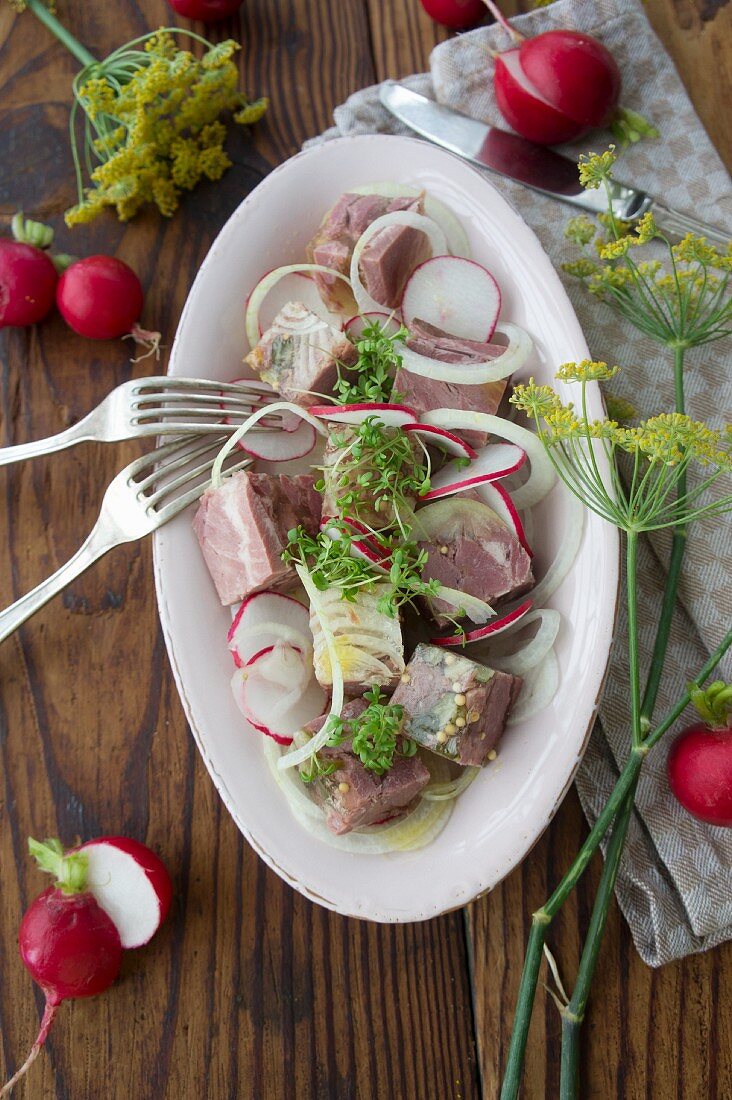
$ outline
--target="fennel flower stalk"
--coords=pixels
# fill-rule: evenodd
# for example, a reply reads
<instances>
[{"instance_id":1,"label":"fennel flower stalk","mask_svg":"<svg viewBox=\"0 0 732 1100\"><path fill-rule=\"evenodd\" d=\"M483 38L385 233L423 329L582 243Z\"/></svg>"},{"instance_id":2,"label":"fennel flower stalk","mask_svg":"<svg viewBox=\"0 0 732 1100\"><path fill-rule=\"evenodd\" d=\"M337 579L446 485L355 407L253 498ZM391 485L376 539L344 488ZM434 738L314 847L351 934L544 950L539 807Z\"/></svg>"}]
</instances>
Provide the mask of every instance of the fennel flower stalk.
<instances>
[{"instance_id":1,"label":"fennel flower stalk","mask_svg":"<svg viewBox=\"0 0 732 1100\"><path fill-rule=\"evenodd\" d=\"M73 99L69 127L79 202L65 213L68 226L89 223L108 207L114 209L120 221L128 221L145 205L154 204L165 217L176 211L182 192L191 190L202 180L218 180L232 163L224 148L227 131L221 116L229 115L243 126L256 122L267 110L267 99L250 100L238 89L239 75L232 58L240 46L231 39L215 45L191 32L166 27L131 41L99 62L76 41L40 0L15 0L13 7L30 9L84 65L72 82ZM201 59L177 45L175 35L183 34L205 47Z\"/></svg>"}]
</instances>

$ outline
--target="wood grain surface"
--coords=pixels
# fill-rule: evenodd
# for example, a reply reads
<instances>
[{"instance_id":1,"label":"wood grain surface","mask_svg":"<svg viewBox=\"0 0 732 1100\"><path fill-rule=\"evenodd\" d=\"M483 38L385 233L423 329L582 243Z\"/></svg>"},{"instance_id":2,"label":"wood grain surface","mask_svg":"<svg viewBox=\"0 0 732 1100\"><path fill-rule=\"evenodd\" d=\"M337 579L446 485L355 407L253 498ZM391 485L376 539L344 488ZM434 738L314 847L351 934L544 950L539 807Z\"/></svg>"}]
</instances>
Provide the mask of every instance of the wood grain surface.
<instances>
[{"instance_id":1,"label":"wood grain surface","mask_svg":"<svg viewBox=\"0 0 732 1100\"><path fill-rule=\"evenodd\" d=\"M0 648L0 1079L17 1069L37 1031L41 1000L18 960L15 940L22 911L44 884L26 856L27 835L75 838L122 831L159 850L176 877L172 916L151 946L125 957L122 980L101 998L64 1005L50 1042L16 1095L27 1100L179 1100L263 1097L494 1100L508 1037L530 914L569 863L586 829L574 792L523 866L492 894L464 910L425 924L386 928L340 918L305 901L272 874L245 844L222 805L195 750L172 681L156 616L149 544L115 550ZM218 185L200 187L170 222L147 213L125 228L110 218L71 233L63 229L62 212L74 199L66 130L73 60L34 20L0 6L0 214L3 226L18 207L57 226L59 246L71 252L111 251L134 265L148 291L145 319L171 339L191 280L219 227L245 194L270 170L330 122L332 108L352 91L377 79L425 68L430 48L445 36L411 0L246 0L241 17L216 27L215 36L239 36L242 79L249 90L272 97L272 110L253 136L231 136L232 169ZM639 961L622 918L612 913L589 1013L583 1059L583 1098L727 1100L732 1096L732 952L729 946L652 973ZM105 484L137 450L133 445L87 447L0 471L0 602L20 596L69 557L94 522ZM131 367L121 343L91 344L71 335L56 317L36 329L0 333L0 444L24 441L62 429L92 407L114 385L147 366ZM724 0L648 0L649 17L674 57L703 119L730 164L732 6ZM58 0L62 19L98 55L173 18L162 0ZM529 1100L557 1096L560 1027L552 1002L540 992L532 1023L524 1095ZM551 932L563 971L572 976L599 871L597 860Z\"/></svg>"}]
</instances>

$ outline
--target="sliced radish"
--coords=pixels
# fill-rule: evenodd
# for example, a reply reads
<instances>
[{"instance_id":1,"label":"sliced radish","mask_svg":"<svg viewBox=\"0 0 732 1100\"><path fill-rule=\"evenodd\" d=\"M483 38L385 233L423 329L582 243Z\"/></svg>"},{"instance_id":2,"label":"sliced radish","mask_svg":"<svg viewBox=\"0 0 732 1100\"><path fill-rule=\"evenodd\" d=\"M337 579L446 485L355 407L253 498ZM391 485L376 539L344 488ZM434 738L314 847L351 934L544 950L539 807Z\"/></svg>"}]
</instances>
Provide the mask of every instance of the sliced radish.
<instances>
[{"instance_id":1,"label":"sliced radish","mask_svg":"<svg viewBox=\"0 0 732 1100\"><path fill-rule=\"evenodd\" d=\"M317 437L314 427L306 421L300 420L298 427L294 430L255 432L248 433L245 440L239 440L236 445L241 450L255 458L272 462L289 461L307 456L313 451Z\"/></svg>"},{"instance_id":2,"label":"sliced radish","mask_svg":"<svg viewBox=\"0 0 732 1100\"><path fill-rule=\"evenodd\" d=\"M529 599L506 615L486 625L466 633L431 639L431 644L442 646L460 646L483 640L489 637L498 635L522 619L531 609L533 602Z\"/></svg>"},{"instance_id":3,"label":"sliced radish","mask_svg":"<svg viewBox=\"0 0 732 1100\"><path fill-rule=\"evenodd\" d=\"M285 641L298 647L312 650L312 638L309 622L309 611L301 602L293 597L277 592L266 590L252 595L243 601L227 635L227 641L237 667L242 667L258 653L280 641Z\"/></svg>"},{"instance_id":4,"label":"sliced radish","mask_svg":"<svg viewBox=\"0 0 732 1100\"><path fill-rule=\"evenodd\" d=\"M348 320L343 328L345 332L354 342L362 335L364 327L368 324L378 323L384 333L388 336L393 336L401 327L400 323L391 313L370 311L364 314L358 314Z\"/></svg>"},{"instance_id":5,"label":"sliced radish","mask_svg":"<svg viewBox=\"0 0 732 1100\"><path fill-rule=\"evenodd\" d=\"M476 486L476 490L485 504L492 509L515 534L519 541L530 557L533 557L533 551L528 542L520 516L509 493L500 483L486 483Z\"/></svg>"},{"instance_id":6,"label":"sliced radish","mask_svg":"<svg viewBox=\"0 0 732 1100\"><path fill-rule=\"evenodd\" d=\"M446 254L447 244L445 235L441 228L428 217L409 211L387 213L371 222L355 244L351 260L350 275L351 288L360 313L375 312L383 312L384 308L383 304L376 301L366 290L361 280L359 269L360 258L364 248L375 234L391 226L405 226L419 230L427 235L434 256Z\"/></svg>"},{"instance_id":7,"label":"sliced radish","mask_svg":"<svg viewBox=\"0 0 732 1100\"><path fill-rule=\"evenodd\" d=\"M494 335L502 335L508 339L508 345L501 354L480 363L448 364L417 353L405 345L400 351L403 367L411 373L427 378L454 384L479 385L502 380L516 371L524 364L532 349L533 343L528 334L518 326L507 322L502 322L495 326Z\"/></svg>"},{"instance_id":8,"label":"sliced radish","mask_svg":"<svg viewBox=\"0 0 732 1100\"><path fill-rule=\"evenodd\" d=\"M518 424L494 415L465 410L442 408L425 413L423 419L426 424L437 424L460 431L475 430L509 440L525 451L530 462L530 475L526 482L512 493L515 506L520 509L529 508L545 497L555 482L554 470L543 445L537 435Z\"/></svg>"},{"instance_id":9,"label":"sliced radish","mask_svg":"<svg viewBox=\"0 0 732 1100\"><path fill-rule=\"evenodd\" d=\"M414 270L405 287L401 308L404 321L408 325L417 318L457 337L487 343L495 330L501 306L501 294L496 280L488 270L472 260L454 256L437 256L423 263Z\"/></svg>"},{"instance_id":10,"label":"sliced radish","mask_svg":"<svg viewBox=\"0 0 732 1100\"><path fill-rule=\"evenodd\" d=\"M211 479L214 489L221 484L223 466L227 457L237 446L244 436L251 432L256 424L275 413L292 413L311 426L315 432L324 436L328 434L321 422L295 403L287 401L276 401L270 405L262 406L248 417L230 436L221 448L212 465ZM303 457L302 450L306 446L305 454L310 453L315 442L309 437L302 436L297 431L288 434L279 432L268 433L277 443L262 445L248 441L247 451L255 458L268 458L272 461L284 461L292 458Z\"/></svg>"},{"instance_id":11,"label":"sliced radish","mask_svg":"<svg viewBox=\"0 0 732 1100\"><path fill-rule=\"evenodd\" d=\"M303 726L323 713L327 700L326 694L315 679L311 658L288 644L279 642L263 649L242 669L237 670L232 679L232 689L235 701L247 721L258 730L283 745L291 745L294 734Z\"/></svg>"},{"instance_id":12,"label":"sliced radish","mask_svg":"<svg viewBox=\"0 0 732 1100\"><path fill-rule=\"evenodd\" d=\"M110 836L96 839L79 847L88 858L88 888L117 928L123 949L135 948L147 943L165 919L171 903L173 888L167 869L157 855L140 842L121 836Z\"/></svg>"},{"instance_id":13,"label":"sliced radish","mask_svg":"<svg viewBox=\"0 0 732 1100\"><path fill-rule=\"evenodd\" d=\"M266 273L254 287L246 303L245 312L245 330L251 351L259 341L261 333L259 316L262 305L269 292L285 277L297 273L301 274L318 272L340 280L350 287L350 281L346 276L335 270L316 264L303 263L287 265L275 269ZM324 311L330 315L321 302L319 310L313 309L321 317Z\"/></svg>"},{"instance_id":14,"label":"sliced radish","mask_svg":"<svg viewBox=\"0 0 732 1100\"><path fill-rule=\"evenodd\" d=\"M255 411L270 401L279 401L279 394L268 383L246 377L232 379L231 385L243 384L251 391L256 391L256 396L252 392L249 412ZM302 418L290 412L279 413L279 417L273 416L270 421L263 419L260 423L264 426L271 426L286 432L295 432L302 423ZM225 413L229 407L226 398L230 395L222 391L220 406ZM222 423L227 424L231 423L231 418L225 415L222 419ZM243 413L237 405L237 413L240 417Z\"/></svg>"},{"instance_id":15,"label":"sliced radish","mask_svg":"<svg viewBox=\"0 0 732 1100\"><path fill-rule=\"evenodd\" d=\"M366 402L346 405L316 405L309 408L311 415L336 423L355 424L360 424L369 417L375 417L387 426L402 427L415 421L418 415L413 408L399 404L385 403L373 403Z\"/></svg>"},{"instance_id":16,"label":"sliced radish","mask_svg":"<svg viewBox=\"0 0 732 1100\"><path fill-rule=\"evenodd\" d=\"M369 562L379 573L388 573L390 566L390 555L381 547L368 529L357 521L343 518L339 521L353 528L356 533L365 535L362 539L351 538L350 555ZM335 541L342 537L341 529L333 525L332 517L322 517L320 525L321 531L326 531L329 537Z\"/></svg>"},{"instance_id":17,"label":"sliced radish","mask_svg":"<svg viewBox=\"0 0 732 1100\"><path fill-rule=\"evenodd\" d=\"M403 426L403 431L415 434L426 443L456 456L473 460L477 457L477 452L463 440L449 431L434 425L419 423L411 423Z\"/></svg>"},{"instance_id":18,"label":"sliced radish","mask_svg":"<svg viewBox=\"0 0 732 1100\"><path fill-rule=\"evenodd\" d=\"M295 301L301 303L333 327L340 330L343 326L343 316L328 309L321 298L315 281L309 272L295 271L281 277L267 294L260 307L258 321L259 335L269 328L280 310L289 303Z\"/></svg>"},{"instance_id":19,"label":"sliced radish","mask_svg":"<svg viewBox=\"0 0 732 1100\"><path fill-rule=\"evenodd\" d=\"M460 469L456 463L449 463L430 479L431 488L421 499L428 501L451 495L474 488L482 484L496 481L517 471L526 462L526 452L521 448L513 444L490 444L480 450L476 458L468 469Z\"/></svg>"}]
</instances>

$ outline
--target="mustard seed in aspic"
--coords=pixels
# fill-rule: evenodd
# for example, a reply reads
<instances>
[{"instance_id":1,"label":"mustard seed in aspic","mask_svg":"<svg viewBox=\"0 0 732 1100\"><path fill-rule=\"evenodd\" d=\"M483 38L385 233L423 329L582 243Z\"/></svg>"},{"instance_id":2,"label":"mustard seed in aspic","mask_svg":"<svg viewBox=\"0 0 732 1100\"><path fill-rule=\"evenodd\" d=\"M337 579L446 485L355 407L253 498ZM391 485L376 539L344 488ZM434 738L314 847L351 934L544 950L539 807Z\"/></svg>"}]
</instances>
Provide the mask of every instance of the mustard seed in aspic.
<instances>
[{"instance_id":1,"label":"mustard seed in aspic","mask_svg":"<svg viewBox=\"0 0 732 1100\"><path fill-rule=\"evenodd\" d=\"M437 741L441 744L445 744L448 739L448 733L444 730L442 730L437 733L436 737Z\"/></svg>"},{"instance_id":2,"label":"mustard seed in aspic","mask_svg":"<svg viewBox=\"0 0 732 1100\"><path fill-rule=\"evenodd\" d=\"M465 727L466 723L466 719L461 716L455 717L455 725L459 728Z\"/></svg>"},{"instance_id":3,"label":"mustard seed in aspic","mask_svg":"<svg viewBox=\"0 0 732 1100\"><path fill-rule=\"evenodd\" d=\"M339 793L346 794L350 789L349 784L345 782L341 782L338 786Z\"/></svg>"},{"instance_id":4,"label":"mustard seed in aspic","mask_svg":"<svg viewBox=\"0 0 732 1100\"><path fill-rule=\"evenodd\" d=\"M463 693L459 693L455 695L455 703L458 707L465 706L466 702L466 697Z\"/></svg>"},{"instance_id":5,"label":"mustard seed in aspic","mask_svg":"<svg viewBox=\"0 0 732 1100\"><path fill-rule=\"evenodd\" d=\"M498 754L497 753L495 749L489 751L487 755L487 759L492 761L496 759Z\"/></svg>"}]
</instances>

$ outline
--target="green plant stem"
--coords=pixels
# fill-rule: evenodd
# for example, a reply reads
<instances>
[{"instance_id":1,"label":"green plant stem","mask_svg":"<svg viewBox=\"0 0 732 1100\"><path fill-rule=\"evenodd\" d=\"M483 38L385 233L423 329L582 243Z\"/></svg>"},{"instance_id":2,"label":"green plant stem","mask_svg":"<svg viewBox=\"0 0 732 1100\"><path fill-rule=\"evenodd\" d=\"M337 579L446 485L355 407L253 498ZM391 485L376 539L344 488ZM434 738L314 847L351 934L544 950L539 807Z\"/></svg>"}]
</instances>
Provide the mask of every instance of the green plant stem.
<instances>
[{"instance_id":1,"label":"green plant stem","mask_svg":"<svg viewBox=\"0 0 732 1100\"><path fill-rule=\"evenodd\" d=\"M639 746L633 748L608 800L571 866L543 907L533 914L530 938L520 984L513 1030L499 1100L516 1100L520 1084L529 1025L541 960L541 953L549 924L576 885L608 829L623 805L626 796L636 781L645 756L676 721L690 701L689 689L703 684L732 644L732 628L672 709Z\"/></svg>"},{"instance_id":2,"label":"green plant stem","mask_svg":"<svg viewBox=\"0 0 732 1100\"><path fill-rule=\"evenodd\" d=\"M571 999L563 1015L560 1090L560 1100L573 1100L578 1091L579 1039L586 1006L612 899L622 853L631 819L638 777L636 777L618 812L607 848L601 877ZM686 546L686 529L682 524L674 529L671 553L647 683L638 715L638 733L641 738L648 731L660 684L676 602L683 558ZM678 413L685 413L683 375L684 347L675 347L674 354L675 408ZM637 634L631 627L631 592L635 587L635 574L630 575L631 564L629 554L628 567L629 645L631 670L637 667L637 653L630 647ZM686 495L686 472L679 480L678 497ZM631 700L634 714L637 701L632 689L637 680L631 673Z\"/></svg>"},{"instance_id":3,"label":"green plant stem","mask_svg":"<svg viewBox=\"0 0 732 1100\"><path fill-rule=\"evenodd\" d=\"M32 11L35 15L76 58L83 66L96 65L97 60L59 21L48 9L41 0L27 0L27 8Z\"/></svg>"}]
</instances>

